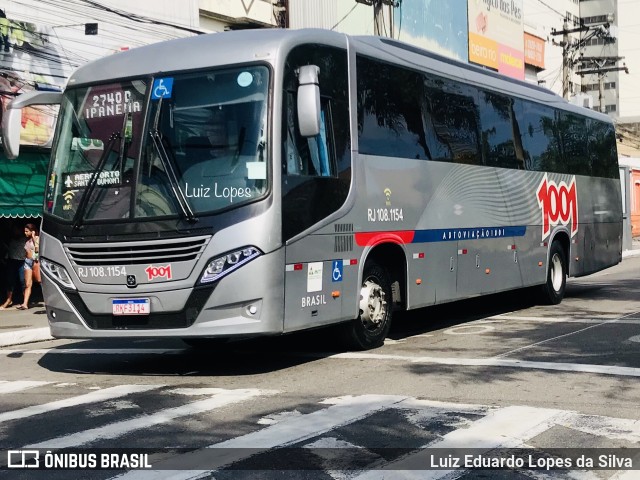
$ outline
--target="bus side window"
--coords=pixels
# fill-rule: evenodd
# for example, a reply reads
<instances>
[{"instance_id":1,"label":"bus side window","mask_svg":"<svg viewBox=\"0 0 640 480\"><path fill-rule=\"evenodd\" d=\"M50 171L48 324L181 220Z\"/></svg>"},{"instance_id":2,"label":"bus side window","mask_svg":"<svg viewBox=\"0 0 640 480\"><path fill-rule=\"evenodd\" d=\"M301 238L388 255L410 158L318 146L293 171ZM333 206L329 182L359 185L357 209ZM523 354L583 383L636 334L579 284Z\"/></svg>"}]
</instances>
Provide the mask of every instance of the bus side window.
<instances>
[{"instance_id":1,"label":"bus side window","mask_svg":"<svg viewBox=\"0 0 640 480\"><path fill-rule=\"evenodd\" d=\"M480 90L479 105L484 165L504 168L525 169L524 153L520 136L520 130L513 99L504 95L488 91Z\"/></svg>"},{"instance_id":2,"label":"bus side window","mask_svg":"<svg viewBox=\"0 0 640 480\"><path fill-rule=\"evenodd\" d=\"M425 81L426 86L425 91L427 98L432 125L439 143L447 146L452 158L445 159L457 163L481 165L482 161L480 150L478 95L477 89L461 83L436 77L426 76Z\"/></svg>"},{"instance_id":3,"label":"bus side window","mask_svg":"<svg viewBox=\"0 0 640 480\"><path fill-rule=\"evenodd\" d=\"M525 152L525 169L536 171L550 171L557 172L561 171L556 160L559 156L558 143L554 141L555 115L552 108L538 103L522 100L516 107L519 117L519 122L522 145Z\"/></svg>"},{"instance_id":4,"label":"bus side window","mask_svg":"<svg viewBox=\"0 0 640 480\"><path fill-rule=\"evenodd\" d=\"M586 118L571 113L561 112L558 117L557 122L562 139L561 150L563 157L563 162L561 168L561 173L570 173L589 176L592 174L590 162L588 160L589 156L588 145L588 135Z\"/></svg>"}]
</instances>

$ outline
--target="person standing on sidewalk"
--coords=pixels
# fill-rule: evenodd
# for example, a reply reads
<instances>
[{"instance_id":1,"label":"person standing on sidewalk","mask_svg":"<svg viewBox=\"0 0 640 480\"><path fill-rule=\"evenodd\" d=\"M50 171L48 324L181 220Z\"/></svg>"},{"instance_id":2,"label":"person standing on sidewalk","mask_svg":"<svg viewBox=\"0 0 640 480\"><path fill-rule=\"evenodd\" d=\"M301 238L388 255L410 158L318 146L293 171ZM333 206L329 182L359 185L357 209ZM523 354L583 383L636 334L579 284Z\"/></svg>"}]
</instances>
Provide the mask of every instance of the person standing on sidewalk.
<instances>
[{"instance_id":1,"label":"person standing on sidewalk","mask_svg":"<svg viewBox=\"0 0 640 480\"><path fill-rule=\"evenodd\" d=\"M39 243L39 238L36 225L28 224L24 228L24 234L27 239L24 245L25 256L23 268L24 274L24 292L22 305L15 307L20 310L25 310L29 308L29 298L31 294L33 279L34 264L38 261Z\"/></svg>"},{"instance_id":2,"label":"person standing on sidewalk","mask_svg":"<svg viewBox=\"0 0 640 480\"><path fill-rule=\"evenodd\" d=\"M22 270L25 258L24 241L22 230L18 224L14 223L12 227L12 237L8 243L7 248L6 281L6 298L4 302L0 307L0 310L5 309L13 305L14 299L14 292L19 281L24 290L24 282L22 278ZM21 300L18 295L16 302Z\"/></svg>"}]
</instances>

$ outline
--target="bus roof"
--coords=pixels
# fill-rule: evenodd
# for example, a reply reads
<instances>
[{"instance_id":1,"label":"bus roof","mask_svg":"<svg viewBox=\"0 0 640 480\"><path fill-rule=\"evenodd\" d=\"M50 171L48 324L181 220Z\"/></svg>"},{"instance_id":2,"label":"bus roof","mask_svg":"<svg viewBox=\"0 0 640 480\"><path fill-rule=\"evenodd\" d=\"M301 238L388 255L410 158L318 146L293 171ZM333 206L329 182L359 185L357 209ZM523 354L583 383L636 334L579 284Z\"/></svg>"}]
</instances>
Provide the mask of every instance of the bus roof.
<instances>
[{"instance_id":1,"label":"bus roof","mask_svg":"<svg viewBox=\"0 0 640 480\"><path fill-rule=\"evenodd\" d=\"M75 71L70 78L69 86L103 82L121 78L129 78L187 70L193 70L222 65L242 64L261 60L274 64L279 53L299 44L308 43L320 43L346 48L348 41L355 52L391 63L425 71L533 100L542 103L608 122L612 121L607 115L572 104L550 90L530 83L505 76L490 70L443 56L397 40L374 36L351 36L323 29L256 29L206 34L160 42L111 55L86 64Z\"/></svg>"},{"instance_id":2,"label":"bus roof","mask_svg":"<svg viewBox=\"0 0 640 480\"><path fill-rule=\"evenodd\" d=\"M117 78L126 78L160 74L168 72L205 68L213 66L239 64L263 60L273 64L280 50L301 43L323 43L346 47L346 36L329 30L317 29L290 30L284 29L255 29L207 34L159 42L104 57L91 62L77 69L69 79L70 86L108 81Z\"/></svg>"},{"instance_id":3,"label":"bus roof","mask_svg":"<svg viewBox=\"0 0 640 480\"><path fill-rule=\"evenodd\" d=\"M521 80L506 76L495 71L447 57L438 54L419 47L389 38L373 36L353 36L352 38L358 53L410 68L426 71L453 79L494 90L525 98L610 123L613 121L608 115L572 104L565 99L549 89Z\"/></svg>"}]
</instances>

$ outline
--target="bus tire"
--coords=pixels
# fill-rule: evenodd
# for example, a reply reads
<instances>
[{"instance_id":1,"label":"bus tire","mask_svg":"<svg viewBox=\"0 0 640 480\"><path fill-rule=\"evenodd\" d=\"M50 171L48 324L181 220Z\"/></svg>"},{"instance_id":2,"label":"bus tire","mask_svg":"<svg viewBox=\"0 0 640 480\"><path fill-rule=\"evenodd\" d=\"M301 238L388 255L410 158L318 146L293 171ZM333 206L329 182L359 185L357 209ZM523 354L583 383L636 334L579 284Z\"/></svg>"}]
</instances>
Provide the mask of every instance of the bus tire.
<instances>
[{"instance_id":1,"label":"bus tire","mask_svg":"<svg viewBox=\"0 0 640 480\"><path fill-rule=\"evenodd\" d=\"M551 246L549 254L549 263L547 271L547 278L545 283L542 287L541 294L542 301L546 304L552 305L556 305L560 303L564 297L566 284L567 272L567 265L565 252L560 242L554 241Z\"/></svg>"},{"instance_id":2,"label":"bus tire","mask_svg":"<svg viewBox=\"0 0 640 480\"><path fill-rule=\"evenodd\" d=\"M385 269L374 262L367 262L364 267L363 282L360 293L359 313L358 318L344 325L343 338L348 348L359 350L365 350L382 346L389 331L392 317L392 291L389 276Z\"/></svg>"}]
</instances>

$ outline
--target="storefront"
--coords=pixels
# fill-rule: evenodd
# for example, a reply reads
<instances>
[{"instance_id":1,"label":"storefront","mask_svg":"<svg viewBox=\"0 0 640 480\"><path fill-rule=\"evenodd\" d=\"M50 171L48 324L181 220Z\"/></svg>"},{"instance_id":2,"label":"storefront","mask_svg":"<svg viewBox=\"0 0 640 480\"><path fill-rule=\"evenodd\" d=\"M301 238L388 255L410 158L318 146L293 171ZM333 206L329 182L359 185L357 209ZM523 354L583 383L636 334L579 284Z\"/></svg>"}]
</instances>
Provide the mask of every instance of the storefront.
<instances>
[{"instance_id":1,"label":"storefront","mask_svg":"<svg viewBox=\"0 0 640 480\"><path fill-rule=\"evenodd\" d=\"M46 182L46 175L49 159L49 150L35 148L23 147L18 158L10 160L0 152L0 216L2 220L0 224L3 228L7 219L34 218L40 218L43 207L43 199ZM4 233L4 227L0 233Z\"/></svg>"}]
</instances>

